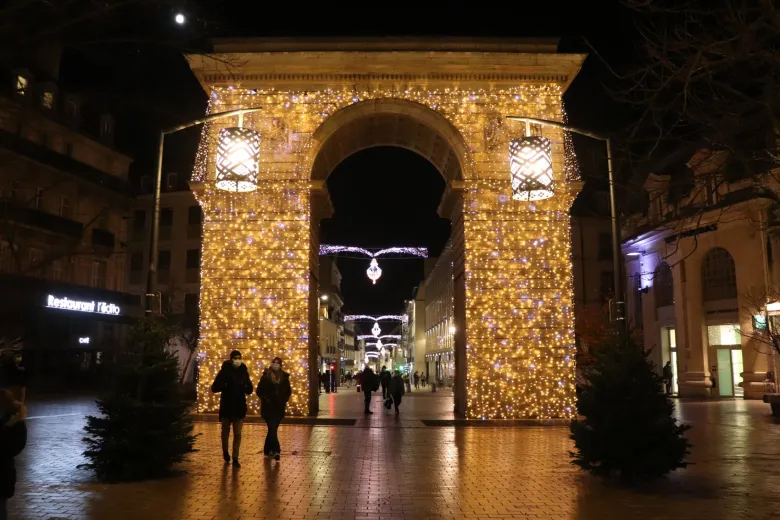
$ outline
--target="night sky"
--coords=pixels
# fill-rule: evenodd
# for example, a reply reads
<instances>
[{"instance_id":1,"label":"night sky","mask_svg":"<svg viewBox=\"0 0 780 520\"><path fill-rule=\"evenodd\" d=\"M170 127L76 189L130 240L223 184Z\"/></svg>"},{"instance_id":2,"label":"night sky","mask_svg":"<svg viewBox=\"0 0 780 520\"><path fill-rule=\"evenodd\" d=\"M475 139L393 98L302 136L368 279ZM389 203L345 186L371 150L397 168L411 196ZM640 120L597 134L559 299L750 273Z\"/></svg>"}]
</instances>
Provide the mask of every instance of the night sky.
<instances>
[{"instance_id":1,"label":"night sky","mask_svg":"<svg viewBox=\"0 0 780 520\"><path fill-rule=\"evenodd\" d=\"M561 37L560 51L589 53L588 40L611 64L625 62L632 53L630 17L617 0L573 3L554 0L543 2L494 2L484 6L473 2L452 2L419 10L418 4L338 4L298 10L279 3L215 1L143 2L131 13L113 13L112 23L98 31L107 42L100 45L69 45L66 51L60 83L112 103L118 118L117 145L135 157L134 177L150 172L155 148L155 129L198 117L205 112L206 97L182 57L183 52L206 49L209 37L224 36L294 37L387 36ZM435 214L445 183L436 169L426 160L407 150L383 147L362 151L344 160L327 180L335 216L322 222L322 242L366 247L425 246L436 256L449 236L449 222ZM422 260L379 260L384 273L374 287L365 275L368 259L338 259L343 276L343 295L349 313L398 313L423 276ZM611 82L606 67L591 54L565 98L571 123L597 130L616 128L625 114L615 111L603 84ZM587 192L577 201L577 213L595 213L587 194L602 187L605 169L601 144L575 139ZM165 170L189 173L199 134L198 129L167 138ZM180 10L188 16L188 25L179 28L173 22L173 14Z\"/></svg>"}]
</instances>

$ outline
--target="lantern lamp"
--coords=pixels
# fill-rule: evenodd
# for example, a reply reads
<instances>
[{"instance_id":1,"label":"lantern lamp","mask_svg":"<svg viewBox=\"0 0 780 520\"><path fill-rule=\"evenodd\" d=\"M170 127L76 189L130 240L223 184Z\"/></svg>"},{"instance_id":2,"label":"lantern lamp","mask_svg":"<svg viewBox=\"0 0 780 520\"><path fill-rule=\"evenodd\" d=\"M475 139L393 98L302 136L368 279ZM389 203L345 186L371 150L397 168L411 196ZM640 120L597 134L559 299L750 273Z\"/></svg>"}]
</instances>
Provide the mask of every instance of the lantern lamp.
<instances>
[{"instance_id":1,"label":"lantern lamp","mask_svg":"<svg viewBox=\"0 0 780 520\"><path fill-rule=\"evenodd\" d=\"M509 144L510 174L514 200L531 201L548 199L554 195L553 188L553 176L551 146L550 140L541 136L529 136L511 140Z\"/></svg>"},{"instance_id":2,"label":"lantern lamp","mask_svg":"<svg viewBox=\"0 0 780 520\"><path fill-rule=\"evenodd\" d=\"M382 273L382 269L378 265L378 261L374 258L371 262L369 267L366 272L368 277L371 279L373 284L376 284L376 281L380 278Z\"/></svg>"},{"instance_id":3,"label":"lantern lamp","mask_svg":"<svg viewBox=\"0 0 780 520\"><path fill-rule=\"evenodd\" d=\"M222 190L236 192L250 192L256 190L259 170L260 138L258 132L251 129L238 127L230 127L220 130L218 141L216 164L216 187Z\"/></svg>"}]
</instances>

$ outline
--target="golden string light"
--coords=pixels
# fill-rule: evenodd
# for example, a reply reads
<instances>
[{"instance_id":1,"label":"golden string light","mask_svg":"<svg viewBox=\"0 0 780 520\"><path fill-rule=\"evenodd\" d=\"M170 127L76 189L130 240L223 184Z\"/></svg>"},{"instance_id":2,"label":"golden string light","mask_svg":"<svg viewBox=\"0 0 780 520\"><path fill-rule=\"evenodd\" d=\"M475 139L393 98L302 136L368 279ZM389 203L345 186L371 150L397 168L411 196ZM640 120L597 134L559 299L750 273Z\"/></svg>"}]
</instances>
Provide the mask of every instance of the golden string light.
<instances>
[{"instance_id":1,"label":"golden string light","mask_svg":"<svg viewBox=\"0 0 780 520\"><path fill-rule=\"evenodd\" d=\"M310 190L312 135L325 120L343 108L369 99L394 98L419 103L445 117L460 133L469 150L467 175L463 182L463 222L465 249L466 321L458 326L466 341L466 407L469 418L534 418L571 417L575 415L573 305L569 214L574 195L568 191L567 182L578 178L571 150L564 146L569 137L553 127L540 130L550 140L555 190L551 199L532 201L512 201L507 151L510 140L523 134L523 126L503 120L506 115L562 120L561 85L547 83L506 88L468 90L417 86L404 89L376 88L369 90L342 87L307 92L214 87L210 94L210 113L263 106L263 111L244 115L243 126L260 134L257 190L249 193L224 192L215 188L217 136L222 128L235 126L235 119L213 121L204 127L192 179L205 187L196 193L204 212L201 288L201 357L198 405L200 412L217 410L219 398L208 388L230 350L239 349L255 381L266 363L279 354L283 359L293 387L289 413L308 414L308 356L310 328L310 300L318 295L309 274L312 254ZM249 399L250 413L259 413L257 399Z\"/></svg>"}]
</instances>

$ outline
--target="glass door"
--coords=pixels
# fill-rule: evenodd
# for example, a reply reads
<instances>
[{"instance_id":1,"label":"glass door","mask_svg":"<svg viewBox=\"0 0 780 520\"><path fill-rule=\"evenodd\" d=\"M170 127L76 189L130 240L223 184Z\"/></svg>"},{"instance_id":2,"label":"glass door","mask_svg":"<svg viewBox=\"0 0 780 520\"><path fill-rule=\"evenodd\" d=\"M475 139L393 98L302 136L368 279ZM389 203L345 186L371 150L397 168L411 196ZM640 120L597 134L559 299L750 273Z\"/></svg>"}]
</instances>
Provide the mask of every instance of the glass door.
<instances>
[{"instance_id":1,"label":"glass door","mask_svg":"<svg viewBox=\"0 0 780 520\"><path fill-rule=\"evenodd\" d=\"M731 361L731 349L717 349L717 385L720 397L730 397L734 395L734 386L733 373Z\"/></svg>"},{"instance_id":2,"label":"glass door","mask_svg":"<svg viewBox=\"0 0 780 520\"><path fill-rule=\"evenodd\" d=\"M733 383L734 395L739 396L744 396L744 389L738 385L742 382L741 374L743 370L743 366L742 349L735 349L730 351L731 355L732 379Z\"/></svg>"}]
</instances>

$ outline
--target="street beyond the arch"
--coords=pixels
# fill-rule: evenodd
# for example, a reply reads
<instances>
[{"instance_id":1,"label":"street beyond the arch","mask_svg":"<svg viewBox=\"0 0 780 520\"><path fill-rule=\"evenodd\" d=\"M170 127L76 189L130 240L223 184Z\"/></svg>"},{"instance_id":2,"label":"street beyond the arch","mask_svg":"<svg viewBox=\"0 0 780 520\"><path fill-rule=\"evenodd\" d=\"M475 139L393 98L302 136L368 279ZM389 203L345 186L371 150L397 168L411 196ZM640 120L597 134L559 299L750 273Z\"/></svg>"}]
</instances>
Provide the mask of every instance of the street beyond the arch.
<instances>
[{"instance_id":1,"label":"street beyond the arch","mask_svg":"<svg viewBox=\"0 0 780 520\"><path fill-rule=\"evenodd\" d=\"M84 414L94 412L93 402L85 397L30 403L29 448L19 456L18 498L10 503L12 518L37 519L240 519L458 519L481 518L552 519L701 519L704 511L708 520L770 519L780 510L780 466L776 463L780 433L762 403L753 401L681 401L676 416L695 427L688 434L694 445L689 467L647 487L625 488L595 480L569 464L568 452L573 447L567 427L427 427L422 420L451 418L451 393L413 392L405 402L404 413L398 416L381 408L381 398L375 397L372 407L376 413L367 418L362 414L362 397L353 391L322 395L320 418L355 419L355 426L322 426L282 425L279 433L285 452L279 463L261 457L265 426L259 423L245 424L241 469L222 463L219 445L219 426L215 423L196 423L197 451L183 467L182 475L170 479L111 485L98 484L89 472L74 468L85 460L81 457Z\"/></svg>"}]
</instances>

